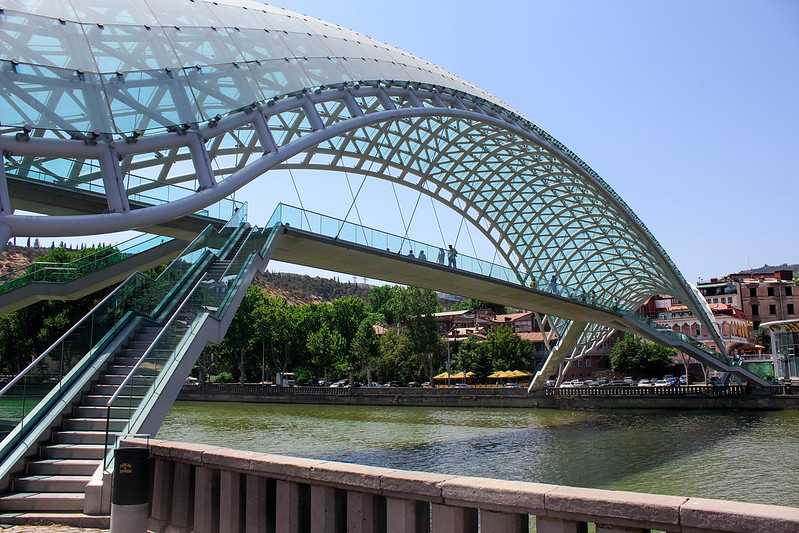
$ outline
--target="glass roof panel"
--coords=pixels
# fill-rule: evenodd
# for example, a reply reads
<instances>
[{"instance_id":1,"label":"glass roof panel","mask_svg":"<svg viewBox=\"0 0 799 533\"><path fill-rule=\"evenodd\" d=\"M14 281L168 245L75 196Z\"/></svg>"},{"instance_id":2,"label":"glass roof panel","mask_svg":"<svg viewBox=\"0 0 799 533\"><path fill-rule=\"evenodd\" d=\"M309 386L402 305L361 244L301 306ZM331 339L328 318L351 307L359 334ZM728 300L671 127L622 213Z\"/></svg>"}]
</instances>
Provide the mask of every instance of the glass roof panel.
<instances>
[{"instance_id":1,"label":"glass roof panel","mask_svg":"<svg viewBox=\"0 0 799 533\"><path fill-rule=\"evenodd\" d=\"M244 59L248 61L275 59L281 59L289 56L290 52L282 38L280 32L251 29L227 29L229 36L241 52Z\"/></svg>"},{"instance_id":2,"label":"glass roof panel","mask_svg":"<svg viewBox=\"0 0 799 533\"><path fill-rule=\"evenodd\" d=\"M217 115L222 115L245 107L251 104L264 99L260 91L256 78L245 63L238 64L216 65L185 69L189 84L200 112L204 119L209 119Z\"/></svg>"},{"instance_id":3,"label":"glass roof panel","mask_svg":"<svg viewBox=\"0 0 799 533\"><path fill-rule=\"evenodd\" d=\"M113 24L146 25L152 26L158 23L154 15L147 4L140 0L69 0L76 12L79 21L83 23L102 24Z\"/></svg>"},{"instance_id":4,"label":"glass roof panel","mask_svg":"<svg viewBox=\"0 0 799 533\"><path fill-rule=\"evenodd\" d=\"M64 0L0 0L0 8L15 11L59 19L75 21L78 20L74 10L69 2Z\"/></svg>"},{"instance_id":5,"label":"glass roof panel","mask_svg":"<svg viewBox=\"0 0 799 533\"><path fill-rule=\"evenodd\" d=\"M182 66L163 30L158 27L152 27L148 30L144 26L106 25L102 27L95 25L86 25L85 32L100 72L123 72L133 70L149 70L163 68L171 68L176 69Z\"/></svg>"},{"instance_id":6,"label":"glass roof panel","mask_svg":"<svg viewBox=\"0 0 799 533\"><path fill-rule=\"evenodd\" d=\"M217 29L194 27L187 27L183 28L163 28L172 44L182 65L186 67L197 65L210 65L235 62L246 60L224 28Z\"/></svg>"},{"instance_id":7,"label":"glass roof panel","mask_svg":"<svg viewBox=\"0 0 799 533\"><path fill-rule=\"evenodd\" d=\"M255 64L249 64L249 68L255 78L261 92L267 99L273 97L297 91L310 86L310 81L298 61L294 59L278 59L274 60L262 61Z\"/></svg>"},{"instance_id":8,"label":"glass roof panel","mask_svg":"<svg viewBox=\"0 0 799 533\"><path fill-rule=\"evenodd\" d=\"M22 62L62 68L70 68L83 71L96 71L86 38L83 33L81 25L70 21L60 21L56 19L7 11L0 15L0 58Z\"/></svg>"},{"instance_id":9,"label":"glass roof panel","mask_svg":"<svg viewBox=\"0 0 799 533\"><path fill-rule=\"evenodd\" d=\"M312 35L301 33L284 33L281 36L290 51L291 57L327 57L332 55L331 51L325 44L326 39L318 35Z\"/></svg>"},{"instance_id":10,"label":"glass roof panel","mask_svg":"<svg viewBox=\"0 0 799 533\"><path fill-rule=\"evenodd\" d=\"M143 0L150 6L152 14L154 13L160 25L165 26L175 26L182 27L186 26L207 27L220 27L223 23L210 11L208 3L200 1L196 2L188 0Z\"/></svg>"}]
</instances>

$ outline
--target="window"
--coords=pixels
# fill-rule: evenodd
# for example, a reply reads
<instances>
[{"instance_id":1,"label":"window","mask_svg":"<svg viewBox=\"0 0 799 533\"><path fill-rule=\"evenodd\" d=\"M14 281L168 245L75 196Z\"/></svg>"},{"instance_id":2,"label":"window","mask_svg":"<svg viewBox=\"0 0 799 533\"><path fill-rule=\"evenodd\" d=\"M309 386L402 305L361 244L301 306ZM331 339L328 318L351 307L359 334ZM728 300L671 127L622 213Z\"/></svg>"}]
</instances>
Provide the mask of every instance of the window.
<instances>
[{"instance_id":1,"label":"window","mask_svg":"<svg viewBox=\"0 0 799 533\"><path fill-rule=\"evenodd\" d=\"M793 287L791 286L786 286L785 289L785 295L788 296L793 296Z\"/></svg>"},{"instance_id":2,"label":"window","mask_svg":"<svg viewBox=\"0 0 799 533\"><path fill-rule=\"evenodd\" d=\"M751 311L753 316L755 316L759 315L759 305L757 304L752 304L751 307Z\"/></svg>"},{"instance_id":3,"label":"window","mask_svg":"<svg viewBox=\"0 0 799 533\"><path fill-rule=\"evenodd\" d=\"M757 288L755 287L749 287L749 296L752 297L756 297L757 295Z\"/></svg>"},{"instance_id":4,"label":"window","mask_svg":"<svg viewBox=\"0 0 799 533\"><path fill-rule=\"evenodd\" d=\"M700 328L697 327L695 330L695 337L699 337L701 336L701 332Z\"/></svg>"},{"instance_id":5,"label":"window","mask_svg":"<svg viewBox=\"0 0 799 533\"><path fill-rule=\"evenodd\" d=\"M771 315L775 315L776 313L776 305L772 304L770 305L769 306L769 314Z\"/></svg>"},{"instance_id":6,"label":"window","mask_svg":"<svg viewBox=\"0 0 799 533\"><path fill-rule=\"evenodd\" d=\"M775 288L773 287L768 287L767 290L767 295L770 296L774 296L775 294Z\"/></svg>"},{"instance_id":7,"label":"window","mask_svg":"<svg viewBox=\"0 0 799 533\"><path fill-rule=\"evenodd\" d=\"M789 303L788 305L787 303L787 314L791 315L795 314L795 310L794 305L793 303Z\"/></svg>"}]
</instances>

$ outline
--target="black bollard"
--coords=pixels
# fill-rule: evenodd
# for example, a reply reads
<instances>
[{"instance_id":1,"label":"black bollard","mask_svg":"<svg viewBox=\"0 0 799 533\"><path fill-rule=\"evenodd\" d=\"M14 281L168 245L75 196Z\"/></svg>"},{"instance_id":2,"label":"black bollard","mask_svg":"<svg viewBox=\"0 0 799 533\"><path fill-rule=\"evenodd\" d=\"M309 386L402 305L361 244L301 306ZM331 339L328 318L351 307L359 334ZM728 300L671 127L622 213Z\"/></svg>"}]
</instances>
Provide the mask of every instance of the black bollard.
<instances>
[{"instance_id":1,"label":"black bollard","mask_svg":"<svg viewBox=\"0 0 799 533\"><path fill-rule=\"evenodd\" d=\"M149 449L133 447L131 448L119 448L115 450L111 515L111 533L146 533L149 510L150 482L150 456Z\"/></svg>"}]
</instances>

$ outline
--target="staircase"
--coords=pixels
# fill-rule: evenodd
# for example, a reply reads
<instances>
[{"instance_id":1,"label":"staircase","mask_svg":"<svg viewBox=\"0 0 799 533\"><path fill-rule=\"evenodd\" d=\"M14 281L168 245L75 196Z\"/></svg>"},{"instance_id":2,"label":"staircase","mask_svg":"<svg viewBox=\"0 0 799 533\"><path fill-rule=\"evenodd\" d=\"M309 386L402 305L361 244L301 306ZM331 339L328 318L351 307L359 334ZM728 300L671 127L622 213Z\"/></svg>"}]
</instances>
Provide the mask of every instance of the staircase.
<instances>
[{"instance_id":1,"label":"staircase","mask_svg":"<svg viewBox=\"0 0 799 533\"><path fill-rule=\"evenodd\" d=\"M105 467L119 435L139 432L142 427L153 434L183 384L196 359L207 342L221 340L255 271L265 267L275 232L271 230L257 230L243 223L218 237L187 249L181 257L192 257L193 266L189 267L177 260L171 266L180 275L164 276L168 279L180 279L183 285L168 290L158 287L160 300L149 315L133 319L125 338L101 366L87 370L79 392L73 396L67 408L37 437L38 443L28 448L22 459L0 446L0 476L7 480L7 492L0 495L0 524L54 523L87 527L108 527L108 516L87 515L84 510L93 508L87 501L87 485ZM197 254L216 249L210 260L197 259ZM8 437L1 444L8 444Z\"/></svg>"}]
</instances>

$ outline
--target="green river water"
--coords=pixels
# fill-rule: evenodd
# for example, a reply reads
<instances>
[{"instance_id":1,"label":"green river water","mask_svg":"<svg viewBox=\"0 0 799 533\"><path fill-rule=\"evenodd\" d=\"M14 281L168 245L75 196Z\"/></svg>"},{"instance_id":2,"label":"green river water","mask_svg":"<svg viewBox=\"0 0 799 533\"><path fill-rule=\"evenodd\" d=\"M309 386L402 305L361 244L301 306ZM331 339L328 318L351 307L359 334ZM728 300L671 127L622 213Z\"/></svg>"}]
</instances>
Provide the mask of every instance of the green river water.
<instances>
[{"instance_id":1,"label":"green river water","mask_svg":"<svg viewBox=\"0 0 799 533\"><path fill-rule=\"evenodd\" d=\"M157 437L227 447L396 468L570 485L799 506L799 412L643 411L572 411L533 409L484 409L338 406L179 402L172 408Z\"/></svg>"}]
</instances>

